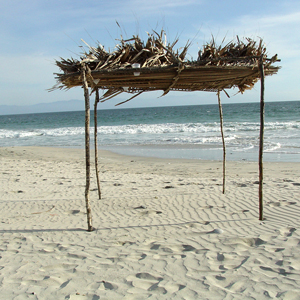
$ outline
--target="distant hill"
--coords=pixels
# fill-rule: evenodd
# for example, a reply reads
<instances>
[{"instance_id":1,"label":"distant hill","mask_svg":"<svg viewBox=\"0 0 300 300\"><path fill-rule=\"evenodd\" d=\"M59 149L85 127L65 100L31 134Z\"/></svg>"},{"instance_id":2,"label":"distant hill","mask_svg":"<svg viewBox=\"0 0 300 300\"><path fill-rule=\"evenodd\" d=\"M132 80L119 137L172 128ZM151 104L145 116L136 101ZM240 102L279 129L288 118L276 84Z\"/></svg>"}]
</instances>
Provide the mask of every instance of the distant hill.
<instances>
[{"instance_id":1,"label":"distant hill","mask_svg":"<svg viewBox=\"0 0 300 300\"><path fill-rule=\"evenodd\" d=\"M75 111L82 111L85 109L84 102L83 100L67 100L65 101L59 101L48 103L41 103L33 105L24 106L12 105L0 105L0 115L17 114L37 113L52 112Z\"/></svg>"}]
</instances>

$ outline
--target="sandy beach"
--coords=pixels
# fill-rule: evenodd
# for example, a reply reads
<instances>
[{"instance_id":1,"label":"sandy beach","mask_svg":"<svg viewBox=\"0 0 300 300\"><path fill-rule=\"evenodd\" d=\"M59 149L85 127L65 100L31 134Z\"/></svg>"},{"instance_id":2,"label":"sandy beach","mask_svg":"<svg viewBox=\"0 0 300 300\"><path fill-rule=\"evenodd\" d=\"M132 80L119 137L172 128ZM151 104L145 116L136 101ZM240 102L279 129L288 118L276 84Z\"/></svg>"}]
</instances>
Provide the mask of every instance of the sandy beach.
<instances>
[{"instance_id":1,"label":"sandy beach","mask_svg":"<svg viewBox=\"0 0 300 300\"><path fill-rule=\"evenodd\" d=\"M1 217L0 240L0 299L211 299L300 299L300 163L264 163L264 221L258 221L258 162L227 162L226 194L222 194L222 162L214 161L164 159L124 156L101 150L99 156L102 199L98 199L95 170L93 163L90 195L95 232L86 232L87 226L84 197L85 183L85 165L84 150L35 147L0 148L1 173L0 208Z\"/></svg>"}]
</instances>

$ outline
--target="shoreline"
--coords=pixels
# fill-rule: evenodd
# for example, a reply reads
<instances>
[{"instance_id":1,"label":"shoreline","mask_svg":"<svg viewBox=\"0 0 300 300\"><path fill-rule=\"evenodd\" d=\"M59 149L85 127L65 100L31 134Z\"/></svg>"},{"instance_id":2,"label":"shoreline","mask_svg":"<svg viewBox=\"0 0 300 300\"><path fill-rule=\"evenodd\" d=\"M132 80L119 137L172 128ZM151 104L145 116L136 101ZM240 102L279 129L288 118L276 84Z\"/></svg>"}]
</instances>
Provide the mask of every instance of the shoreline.
<instances>
[{"instance_id":1,"label":"shoreline","mask_svg":"<svg viewBox=\"0 0 300 300\"><path fill-rule=\"evenodd\" d=\"M131 148L135 148L135 147L131 146L103 146L98 148L99 158L101 153L102 153L104 157L108 156L109 157L130 157L134 159L157 160L164 160L200 162L222 162L223 154L217 159L188 158L182 157L169 157L150 155L144 155L142 151L138 152L138 150L132 151L126 154L124 149ZM63 152L70 153L77 155L85 155L85 147L59 146L0 146L0 155L4 155L9 156L9 151L14 150L16 151L18 155L21 155L26 149L33 152L36 152L40 157L47 158L48 154L43 155L42 152L43 149L49 152L56 153L60 156L60 151L63 157L67 159L71 157ZM246 158L230 159L231 153L227 153L226 158L226 162L231 163L258 163L258 153L254 153L257 159L250 160ZM271 160L264 160L263 162L267 164L277 163L282 164L300 164L300 162L291 160L289 161ZM136 149L140 149L144 147L157 148L161 151L161 146L145 145L141 145L137 147L136 145ZM90 146L91 160L92 160L94 156L94 146L92 145ZM176 145L172 145L164 148L163 150L176 149ZM181 150L192 149L200 150L192 145L191 147L185 148ZM205 147L202 151L209 151ZM121 151L115 150L119 148L123 149ZM223 149L217 149L222 153ZM268 153L264 153L264 158Z\"/></svg>"},{"instance_id":2,"label":"shoreline","mask_svg":"<svg viewBox=\"0 0 300 300\"><path fill-rule=\"evenodd\" d=\"M258 221L258 162L238 161L227 161L226 193L222 195L222 161L209 161L182 159L166 159L120 155L107 151L99 150L99 162L102 199L98 199L93 157L91 154L91 187L90 194L94 231L87 233L84 197L85 183L85 154L83 149L40 147L0 147L1 170L0 211L1 272L0 277L0 293L7 299L33 297L40 299L58 298L81 299L142 299L149 297L156 299L222 299L229 297L236 299L270 299L298 299L300 280L300 163L264 162L264 221Z\"/></svg>"},{"instance_id":3,"label":"shoreline","mask_svg":"<svg viewBox=\"0 0 300 300\"><path fill-rule=\"evenodd\" d=\"M129 145L101 146L99 149L107 150L117 154L124 155L148 157L166 159L170 158L177 159L188 159L204 161L219 161L223 159L223 148L216 145L215 147L209 146L190 145L184 144L174 145L152 145L144 144L142 145ZM226 147L226 161L241 161L254 162L258 161L259 151L253 152L236 151L236 149L231 149L231 147ZM265 151L264 154L264 162L293 162L297 163L300 162L300 153L283 153L279 152L277 153Z\"/></svg>"},{"instance_id":4,"label":"shoreline","mask_svg":"<svg viewBox=\"0 0 300 300\"><path fill-rule=\"evenodd\" d=\"M38 146L13 146L11 147L0 147L0 158L10 158L31 159L53 161L75 161L83 163L85 171L85 149L77 148L60 147ZM122 154L110 150L102 149L98 149L99 166L115 162L122 163L126 162L153 163L158 163L162 162L171 163L177 165L182 163L195 169L199 165L201 171L201 166L210 164L222 167L223 160L188 159L190 158L168 158L138 155ZM271 161L263 161L264 170L272 174L276 169L272 169L272 165L282 168L286 166L290 169L296 172L300 169L300 162ZM251 166L252 175L257 168L257 176L258 174L258 161L251 161L243 159L245 160L226 160L226 171L230 173L230 166L236 167L240 166L239 170L243 173L248 173L248 169L243 172L243 166ZM91 148L90 155L91 169L94 169L94 149ZM222 177L222 169L220 173Z\"/></svg>"}]
</instances>

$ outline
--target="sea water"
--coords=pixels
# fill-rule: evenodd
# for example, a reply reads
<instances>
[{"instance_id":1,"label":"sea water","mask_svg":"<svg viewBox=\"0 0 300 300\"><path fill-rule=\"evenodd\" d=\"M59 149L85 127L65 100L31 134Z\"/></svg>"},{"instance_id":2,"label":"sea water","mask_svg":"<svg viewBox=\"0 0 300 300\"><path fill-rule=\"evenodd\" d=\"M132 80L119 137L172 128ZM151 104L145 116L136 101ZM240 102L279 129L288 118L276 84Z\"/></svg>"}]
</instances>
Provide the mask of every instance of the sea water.
<instances>
[{"instance_id":1,"label":"sea water","mask_svg":"<svg viewBox=\"0 0 300 300\"><path fill-rule=\"evenodd\" d=\"M220 126L220 119L218 105L198 105L196 106L178 106L122 109L98 110L98 148L122 154L148 156L167 158L180 158L214 160L222 160L223 153ZM85 116L84 110L74 112L42 113L36 114L6 115L0 116L0 146L4 147L15 146L42 146L61 147L84 148ZM300 101L292 101L288 102L265 102L264 161L282 161L300 162ZM227 157L228 160L238 160L257 161L258 156L260 121L260 103L240 103L238 104L223 104L224 131ZM94 115L91 111L91 144L93 144L94 126Z\"/></svg>"}]
</instances>

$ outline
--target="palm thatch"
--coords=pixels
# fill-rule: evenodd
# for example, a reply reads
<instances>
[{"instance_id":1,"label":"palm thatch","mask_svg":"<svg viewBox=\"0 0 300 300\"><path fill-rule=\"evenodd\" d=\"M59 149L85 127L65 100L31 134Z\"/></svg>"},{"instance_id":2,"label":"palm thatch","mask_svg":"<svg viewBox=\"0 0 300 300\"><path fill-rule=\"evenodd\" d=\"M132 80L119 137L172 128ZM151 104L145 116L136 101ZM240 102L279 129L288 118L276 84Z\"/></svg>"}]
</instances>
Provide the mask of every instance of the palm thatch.
<instances>
[{"instance_id":1,"label":"palm thatch","mask_svg":"<svg viewBox=\"0 0 300 300\"><path fill-rule=\"evenodd\" d=\"M164 31L159 34L155 30L152 34L148 34L148 39L144 43L137 35L127 40L121 39L113 52L106 51L100 43L96 48L88 45L88 51L84 52L79 59L60 59L55 62L63 73L56 73L57 84L52 89L69 89L76 86L82 86L81 72L82 64L86 64L88 84L93 90L98 89L108 90L99 100L105 101L124 92L135 94L128 101L146 91L162 90L164 95L171 91L210 91L215 92L236 87L242 94L246 89L251 89L260 78L259 67L259 62L263 60L266 76L276 74L279 68L272 65L277 59L276 55L270 59L267 58L266 51L262 41L257 42L249 38L242 41L237 37L236 41L225 45L217 46L214 39L199 51L197 60L186 60L186 54L191 43L187 42L186 46L179 50L173 50L178 40L177 38L173 43L167 43Z\"/></svg>"}]
</instances>

